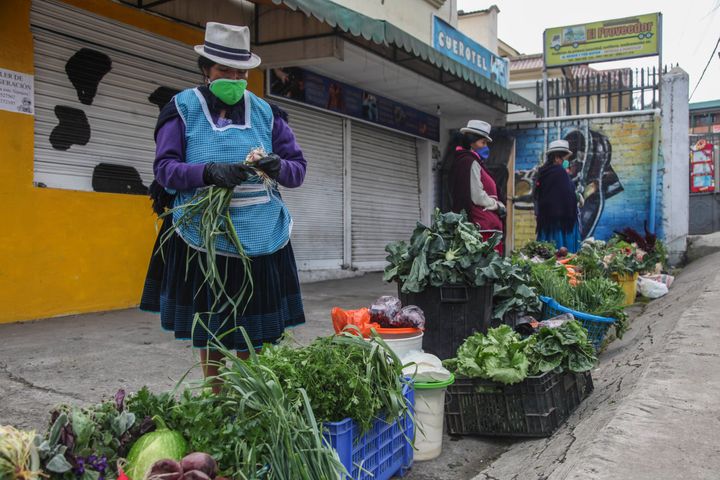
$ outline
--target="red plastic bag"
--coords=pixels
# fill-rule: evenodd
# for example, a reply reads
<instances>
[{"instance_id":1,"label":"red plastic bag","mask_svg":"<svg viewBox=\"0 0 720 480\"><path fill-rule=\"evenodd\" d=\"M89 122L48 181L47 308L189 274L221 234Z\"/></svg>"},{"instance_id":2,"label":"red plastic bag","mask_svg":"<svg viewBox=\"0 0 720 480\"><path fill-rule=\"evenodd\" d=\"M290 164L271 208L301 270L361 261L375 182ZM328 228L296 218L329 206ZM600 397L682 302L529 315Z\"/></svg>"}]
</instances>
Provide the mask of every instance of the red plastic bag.
<instances>
[{"instance_id":1,"label":"red plastic bag","mask_svg":"<svg viewBox=\"0 0 720 480\"><path fill-rule=\"evenodd\" d=\"M361 334L365 337L370 337L372 328L376 329L380 327L379 324L372 322L370 313L368 308L363 308L356 310L344 310L338 307L334 307L331 312L332 322L336 333L340 333L346 326L351 325L358 327Z\"/></svg>"}]
</instances>

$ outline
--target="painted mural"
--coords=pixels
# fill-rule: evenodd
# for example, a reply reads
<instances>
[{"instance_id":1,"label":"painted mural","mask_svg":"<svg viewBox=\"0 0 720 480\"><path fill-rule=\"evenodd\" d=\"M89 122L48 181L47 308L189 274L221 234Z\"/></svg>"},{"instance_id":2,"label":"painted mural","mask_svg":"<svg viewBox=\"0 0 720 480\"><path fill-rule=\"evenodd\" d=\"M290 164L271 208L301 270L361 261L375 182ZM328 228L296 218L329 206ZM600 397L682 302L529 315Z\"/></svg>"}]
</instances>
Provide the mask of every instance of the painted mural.
<instances>
[{"instance_id":1,"label":"painted mural","mask_svg":"<svg viewBox=\"0 0 720 480\"><path fill-rule=\"evenodd\" d=\"M113 61L107 54L90 48L83 47L74 52L67 60L64 70L77 95L78 104L70 105L56 105L53 110L58 122L47 139L55 151L69 151L74 145L87 146L92 137L92 126L84 110L85 106L91 106L96 98L101 83L106 75L113 70ZM148 190L136 168L130 165L124 164L124 158L117 157L111 162L99 162L93 167L91 182L93 191L100 192L147 195ZM179 90L165 86L160 86L148 94L147 101L161 109ZM154 159L148 157L148 163Z\"/></svg>"},{"instance_id":2,"label":"painted mural","mask_svg":"<svg viewBox=\"0 0 720 480\"><path fill-rule=\"evenodd\" d=\"M500 130L495 136L506 136L514 138L516 143L515 176L515 245L519 246L535 238L534 206L532 198L535 178L538 169L544 161L544 152L548 142L559 139L567 140L573 153L570 159L568 171L576 187L581 206L579 213L582 238L608 239L616 231L629 226L641 232L648 219L651 199L650 191L652 151L653 119L651 115L549 123L545 126L534 124ZM660 228L660 208L656 208L656 227ZM655 203L661 205L660 186Z\"/></svg>"}]
</instances>

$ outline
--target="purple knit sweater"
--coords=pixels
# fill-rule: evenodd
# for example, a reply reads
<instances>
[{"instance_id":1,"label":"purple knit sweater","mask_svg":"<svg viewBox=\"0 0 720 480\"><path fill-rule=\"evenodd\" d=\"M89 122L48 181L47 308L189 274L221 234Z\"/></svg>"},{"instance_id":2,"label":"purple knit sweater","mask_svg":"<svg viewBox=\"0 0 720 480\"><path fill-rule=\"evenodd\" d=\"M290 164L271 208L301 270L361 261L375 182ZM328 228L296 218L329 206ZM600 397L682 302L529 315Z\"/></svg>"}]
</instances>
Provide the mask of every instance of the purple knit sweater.
<instances>
[{"instance_id":1,"label":"purple knit sweater","mask_svg":"<svg viewBox=\"0 0 720 480\"><path fill-rule=\"evenodd\" d=\"M203 179L204 164L185 164L185 126L181 118L175 117L162 124L156 133L156 154L153 168L156 180L165 188L176 190L185 190L205 186ZM280 185L289 188L299 187L303 182L306 170L306 161L297 143L293 132L282 118L275 115L272 132L272 151L282 158L281 169L277 180ZM215 123L223 126L230 122L224 119L218 119L217 114L213 112L212 116Z\"/></svg>"}]
</instances>

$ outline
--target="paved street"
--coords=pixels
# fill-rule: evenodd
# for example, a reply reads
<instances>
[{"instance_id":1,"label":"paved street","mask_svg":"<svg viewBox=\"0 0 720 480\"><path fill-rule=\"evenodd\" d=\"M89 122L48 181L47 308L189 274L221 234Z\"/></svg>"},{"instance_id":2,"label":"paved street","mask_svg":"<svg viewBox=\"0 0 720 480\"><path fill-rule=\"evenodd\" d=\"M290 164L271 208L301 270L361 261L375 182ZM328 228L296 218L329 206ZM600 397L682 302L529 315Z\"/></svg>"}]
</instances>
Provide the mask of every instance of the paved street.
<instances>
[{"instance_id":1,"label":"paved street","mask_svg":"<svg viewBox=\"0 0 720 480\"><path fill-rule=\"evenodd\" d=\"M635 479L716 478L720 460L720 423L716 407L720 389L720 342L715 313L720 307L720 253L696 261L682 271L667 297L631 309L632 327L623 339L615 342L601 355L598 367L593 372L595 391L552 438L526 441L483 438L445 439L443 454L437 460L415 464L408 480L495 479L631 478ZM26 428L43 428L51 405L62 402L91 403L113 394L120 386L132 392L145 384L156 390L171 388L191 368L190 378L200 377L190 348L159 329L157 317L136 309L21 323L0 325L0 423ZM379 295L393 293L393 286L383 283L379 274L369 274L362 277L303 285L308 323L292 331L301 344L332 331L329 315L332 306L357 307L365 305Z\"/></svg>"}]
</instances>

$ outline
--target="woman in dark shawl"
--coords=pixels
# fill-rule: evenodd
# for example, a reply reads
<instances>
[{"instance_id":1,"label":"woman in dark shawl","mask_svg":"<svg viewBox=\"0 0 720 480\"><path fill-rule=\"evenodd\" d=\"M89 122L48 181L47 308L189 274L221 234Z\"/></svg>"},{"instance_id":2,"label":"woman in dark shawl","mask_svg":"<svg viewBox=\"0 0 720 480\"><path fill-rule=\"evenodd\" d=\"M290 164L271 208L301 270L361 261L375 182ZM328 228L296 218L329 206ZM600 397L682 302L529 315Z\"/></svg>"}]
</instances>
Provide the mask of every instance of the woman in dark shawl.
<instances>
[{"instance_id":1,"label":"woman in dark shawl","mask_svg":"<svg viewBox=\"0 0 720 480\"><path fill-rule=\"evenodd\" d=\"M566 170L569 157L572 153L566 140L558 140L550 143L549 147L546 153L547 159L545 163L539 170L534 190L537 240L553 243L558 249L564 247L571 253L576 252L579 248L581 240L578 219L578 205L575 187Z\"/></svg>"}]
</instances>

